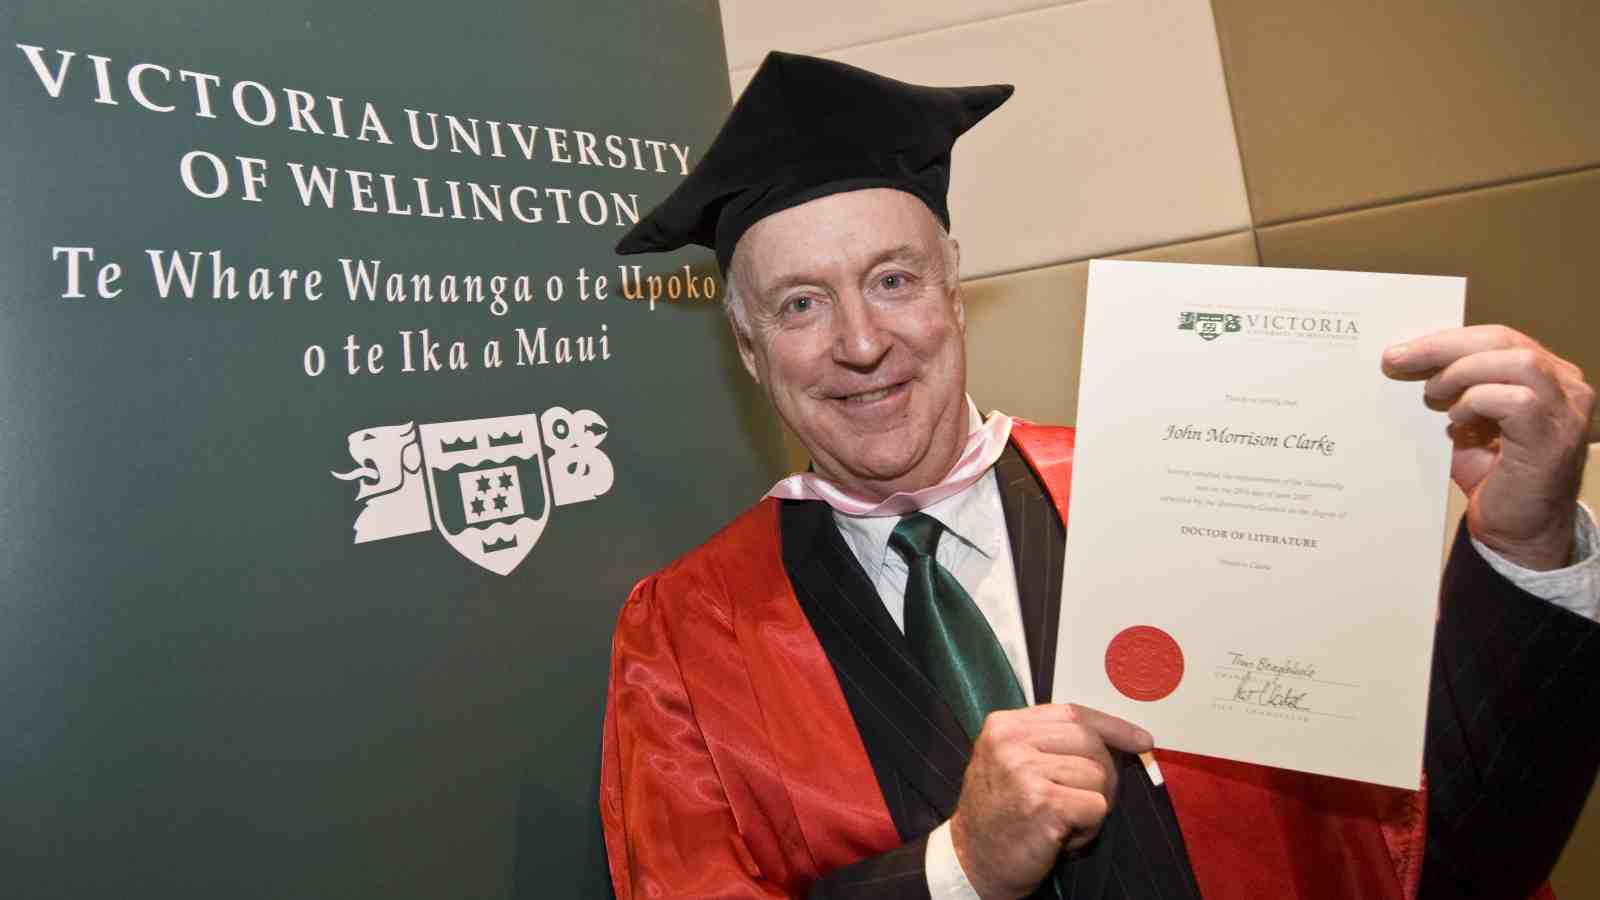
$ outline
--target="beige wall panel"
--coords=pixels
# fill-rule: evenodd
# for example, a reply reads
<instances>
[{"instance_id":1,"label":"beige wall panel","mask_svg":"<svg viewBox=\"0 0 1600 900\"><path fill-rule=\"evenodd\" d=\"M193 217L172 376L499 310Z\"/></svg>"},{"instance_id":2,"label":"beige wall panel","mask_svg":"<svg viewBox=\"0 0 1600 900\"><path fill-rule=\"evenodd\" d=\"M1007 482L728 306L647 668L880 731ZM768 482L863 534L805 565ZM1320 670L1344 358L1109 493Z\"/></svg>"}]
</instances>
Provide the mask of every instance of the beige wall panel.
<instances>
[{"instance_id":1,"label":"beige wall panel","mask_svg":"<svg viewBox=\"0 0 1600 900\"><path fill-rule=\"evenodd\" d=\"M986 413L991 408L1044 423L1070 423L1075 421L1088 262L1078 262L965 282L963 286L967 321L968 387L973 398ZM1249 232L1201 241L1168 246L1125 255L1129 259L1244 265L1256 265L1255 247Z\"/></svg>"},{"instance_id":2,"label":"beige wall panel","mask_svg":"<svg viewBox=\"0 0 1600 900\"><path fill-rule=\"evenodd\" d=\"M973 22L1028 10L1064 4L1059 0L893 0L863 3L858 0L811 0L800 7L790 0L725 0L720 5L729 66L736 69L756 66L770 49L813 54Z\"/></svg>"},{"instance_id":3,"label":"beige wall panel","mask_svg":"<svg viewBox=\"0 0 1600 900\"><path fill-rule=\"evenodd\" d=\"M1446 525L1443 538L1441 558L1441 567L1446 563L1462 518L1465 513L1467 502L1466 496L1452 479L1448 488L1446 518Z\"/></svg>"},{"instance_id":4,"label":"beige wall panel","mask_svg":"<svg viewBox=\"0 0 1600 900\"><path fill-rule=\"evenodd\" d=\"M956 145L951 204L954 232L963 245L963 272L981 276L1248 229L1249 215L1207 0L1087 0L865 46L826 55L908 81L945 85L1008 82L1018 85L1016 96ZM733 90L741 91L751 71L734 71Z\"/></svg>"},{"instance_id":5,"label":"beige wall panel","mask_svg":"<svg viewBox=\"0 0 1600 900\"><path fill-rule=\"evenodd\" d=\"M963 284L967 329L968 391L983 412L996 409L1037 422L1071 423L1075 417L1088 262L1078 262L977 280Z\"/></svg>"},{"instance_id":6,"label":"beige wall panel","mask_svg":"<svg viewBox=\"0 0 1600 900\"><path fill-rule=\"evenodd\" d=\"M1583 368L1593 384L1600 376L1600 257L1596 250L1596 235L1600 235L1600 169L1596 169L1261 229L1257 232L1264 265L1468 276L1467 320L1470 324L1500 322L1524 331Z\"/></svg>"},{"instance_id":7,"label":"beige wall panel","mask_svg":"<svg viewBox=\"0 0 1600 900\"><path fill-rule=\"evenodd\" d=\"M1541 173L1577 168L1600 162L1600 116L1593 115L1600 89L1600 5L1590 0L1538 0L1528 3L1470 0L1446 3L1410 0L1215 0L1215 14L1256 223L1268 223Z\"/></svg>"}]
</instances>

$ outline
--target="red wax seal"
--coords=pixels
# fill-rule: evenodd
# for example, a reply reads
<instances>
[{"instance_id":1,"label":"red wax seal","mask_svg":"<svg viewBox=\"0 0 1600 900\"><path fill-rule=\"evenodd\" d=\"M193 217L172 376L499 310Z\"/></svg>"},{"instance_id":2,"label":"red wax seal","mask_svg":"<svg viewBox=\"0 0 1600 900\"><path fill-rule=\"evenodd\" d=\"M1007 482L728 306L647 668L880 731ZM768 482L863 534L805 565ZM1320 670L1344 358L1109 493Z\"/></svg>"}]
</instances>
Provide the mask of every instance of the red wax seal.
<instances>
[{"instance_id":1,"label":"red wax seal","mask_svg":"<svg viewBox=\"0 0 1600 900\"><path fill-rule=\"evenodd\" d=\"M1165 631L1147 624L1126 628L1111 639L1105 654L1105 666L1108 677L1115 688L1129 698L1140 701L1160 700L1173 692L1181 681L1184 671L1183 654L1177 642Z\"/></svg>"}]
</instances>

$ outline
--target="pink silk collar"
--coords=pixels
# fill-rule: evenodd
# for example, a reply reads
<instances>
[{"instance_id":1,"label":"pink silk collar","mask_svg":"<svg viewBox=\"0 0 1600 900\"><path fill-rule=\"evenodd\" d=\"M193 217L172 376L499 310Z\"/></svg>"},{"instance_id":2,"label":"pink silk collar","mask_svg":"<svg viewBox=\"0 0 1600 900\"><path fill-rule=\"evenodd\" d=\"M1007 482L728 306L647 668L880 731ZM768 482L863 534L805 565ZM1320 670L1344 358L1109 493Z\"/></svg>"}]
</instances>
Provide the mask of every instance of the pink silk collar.
<instances>
[{"instance_id":1,"label":"pink silk collar","mask_svg":"<svg viewBox=\"0 0 1600 900\"><path fill-rule=\"evenodd\" d=\"M1012 428L1012 418L1000 412L992 412L984 424L969 434L962 454L950 472L938 483L913 492L899 492L880 501L854 494L812 472L795 473L781 480L764 496L780 499L799 500L820 500L839 513L860 517L898 516L924 508L966 489L986 473L1003 452Z\"/></svg>"}]
</instances>

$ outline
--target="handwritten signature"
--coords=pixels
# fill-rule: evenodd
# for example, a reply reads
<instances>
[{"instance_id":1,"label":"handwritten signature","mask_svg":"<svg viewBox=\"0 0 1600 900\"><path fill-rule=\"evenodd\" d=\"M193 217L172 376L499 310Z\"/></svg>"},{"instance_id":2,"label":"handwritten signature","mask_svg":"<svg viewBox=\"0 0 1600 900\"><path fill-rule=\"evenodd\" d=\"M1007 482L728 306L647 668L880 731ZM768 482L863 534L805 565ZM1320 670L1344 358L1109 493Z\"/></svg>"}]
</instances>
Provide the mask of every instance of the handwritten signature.
<instances>
[{"instance_id":1,"label":"handwritten signature","mask_svg":"<svg viewBox=\"0 0 1600 900\"><path fill-rule=\"evenodd\" d=\"M1291 658L1282 659L1266 656L1252 658L1234 651L1227 651L1231 658L1229 665L1261 672L1282 674L1310 678L1314 679L1317 673L1317 666L1313 663L1301 663Z\"/></svg>"},{"instance_id":2,"label":"handwritten signature","mask_svg":"<svg viewBox=\"0 0 1600 900\"><path fill-rule=\"evenodd\" d=\"M1236 688L1232 699L1260 706L1309 711L1303 704L1307 696L1307 691L1298 691L1280 682L1280 674L1274 674L1271 678L1263 680L1258 678L1251 672L1245 672Z\"/></svg>"}]
</instances>

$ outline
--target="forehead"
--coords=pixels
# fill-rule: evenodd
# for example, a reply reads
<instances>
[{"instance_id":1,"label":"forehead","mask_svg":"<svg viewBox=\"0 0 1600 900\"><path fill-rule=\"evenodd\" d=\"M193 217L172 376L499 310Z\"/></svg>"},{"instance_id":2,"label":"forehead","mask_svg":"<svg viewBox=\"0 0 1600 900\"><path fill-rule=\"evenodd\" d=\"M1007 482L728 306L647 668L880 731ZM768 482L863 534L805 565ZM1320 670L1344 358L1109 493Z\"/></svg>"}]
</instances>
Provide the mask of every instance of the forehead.
<instances>
[{"instance_id":1,"label":"forehead","mask_svg":"<svg viewBox=\"0 0 1600 900\"><path fill-rule=\"evenodd\" d=\"M906 254L934 258L940 235L940 222L922 200L905 192L884 187L832 194L767 216L748 229L739 241L734 254L734 265L758 292L778 283L799 279L823 279L869 267L887 257Z\"/></svg>"}]
</instances>

